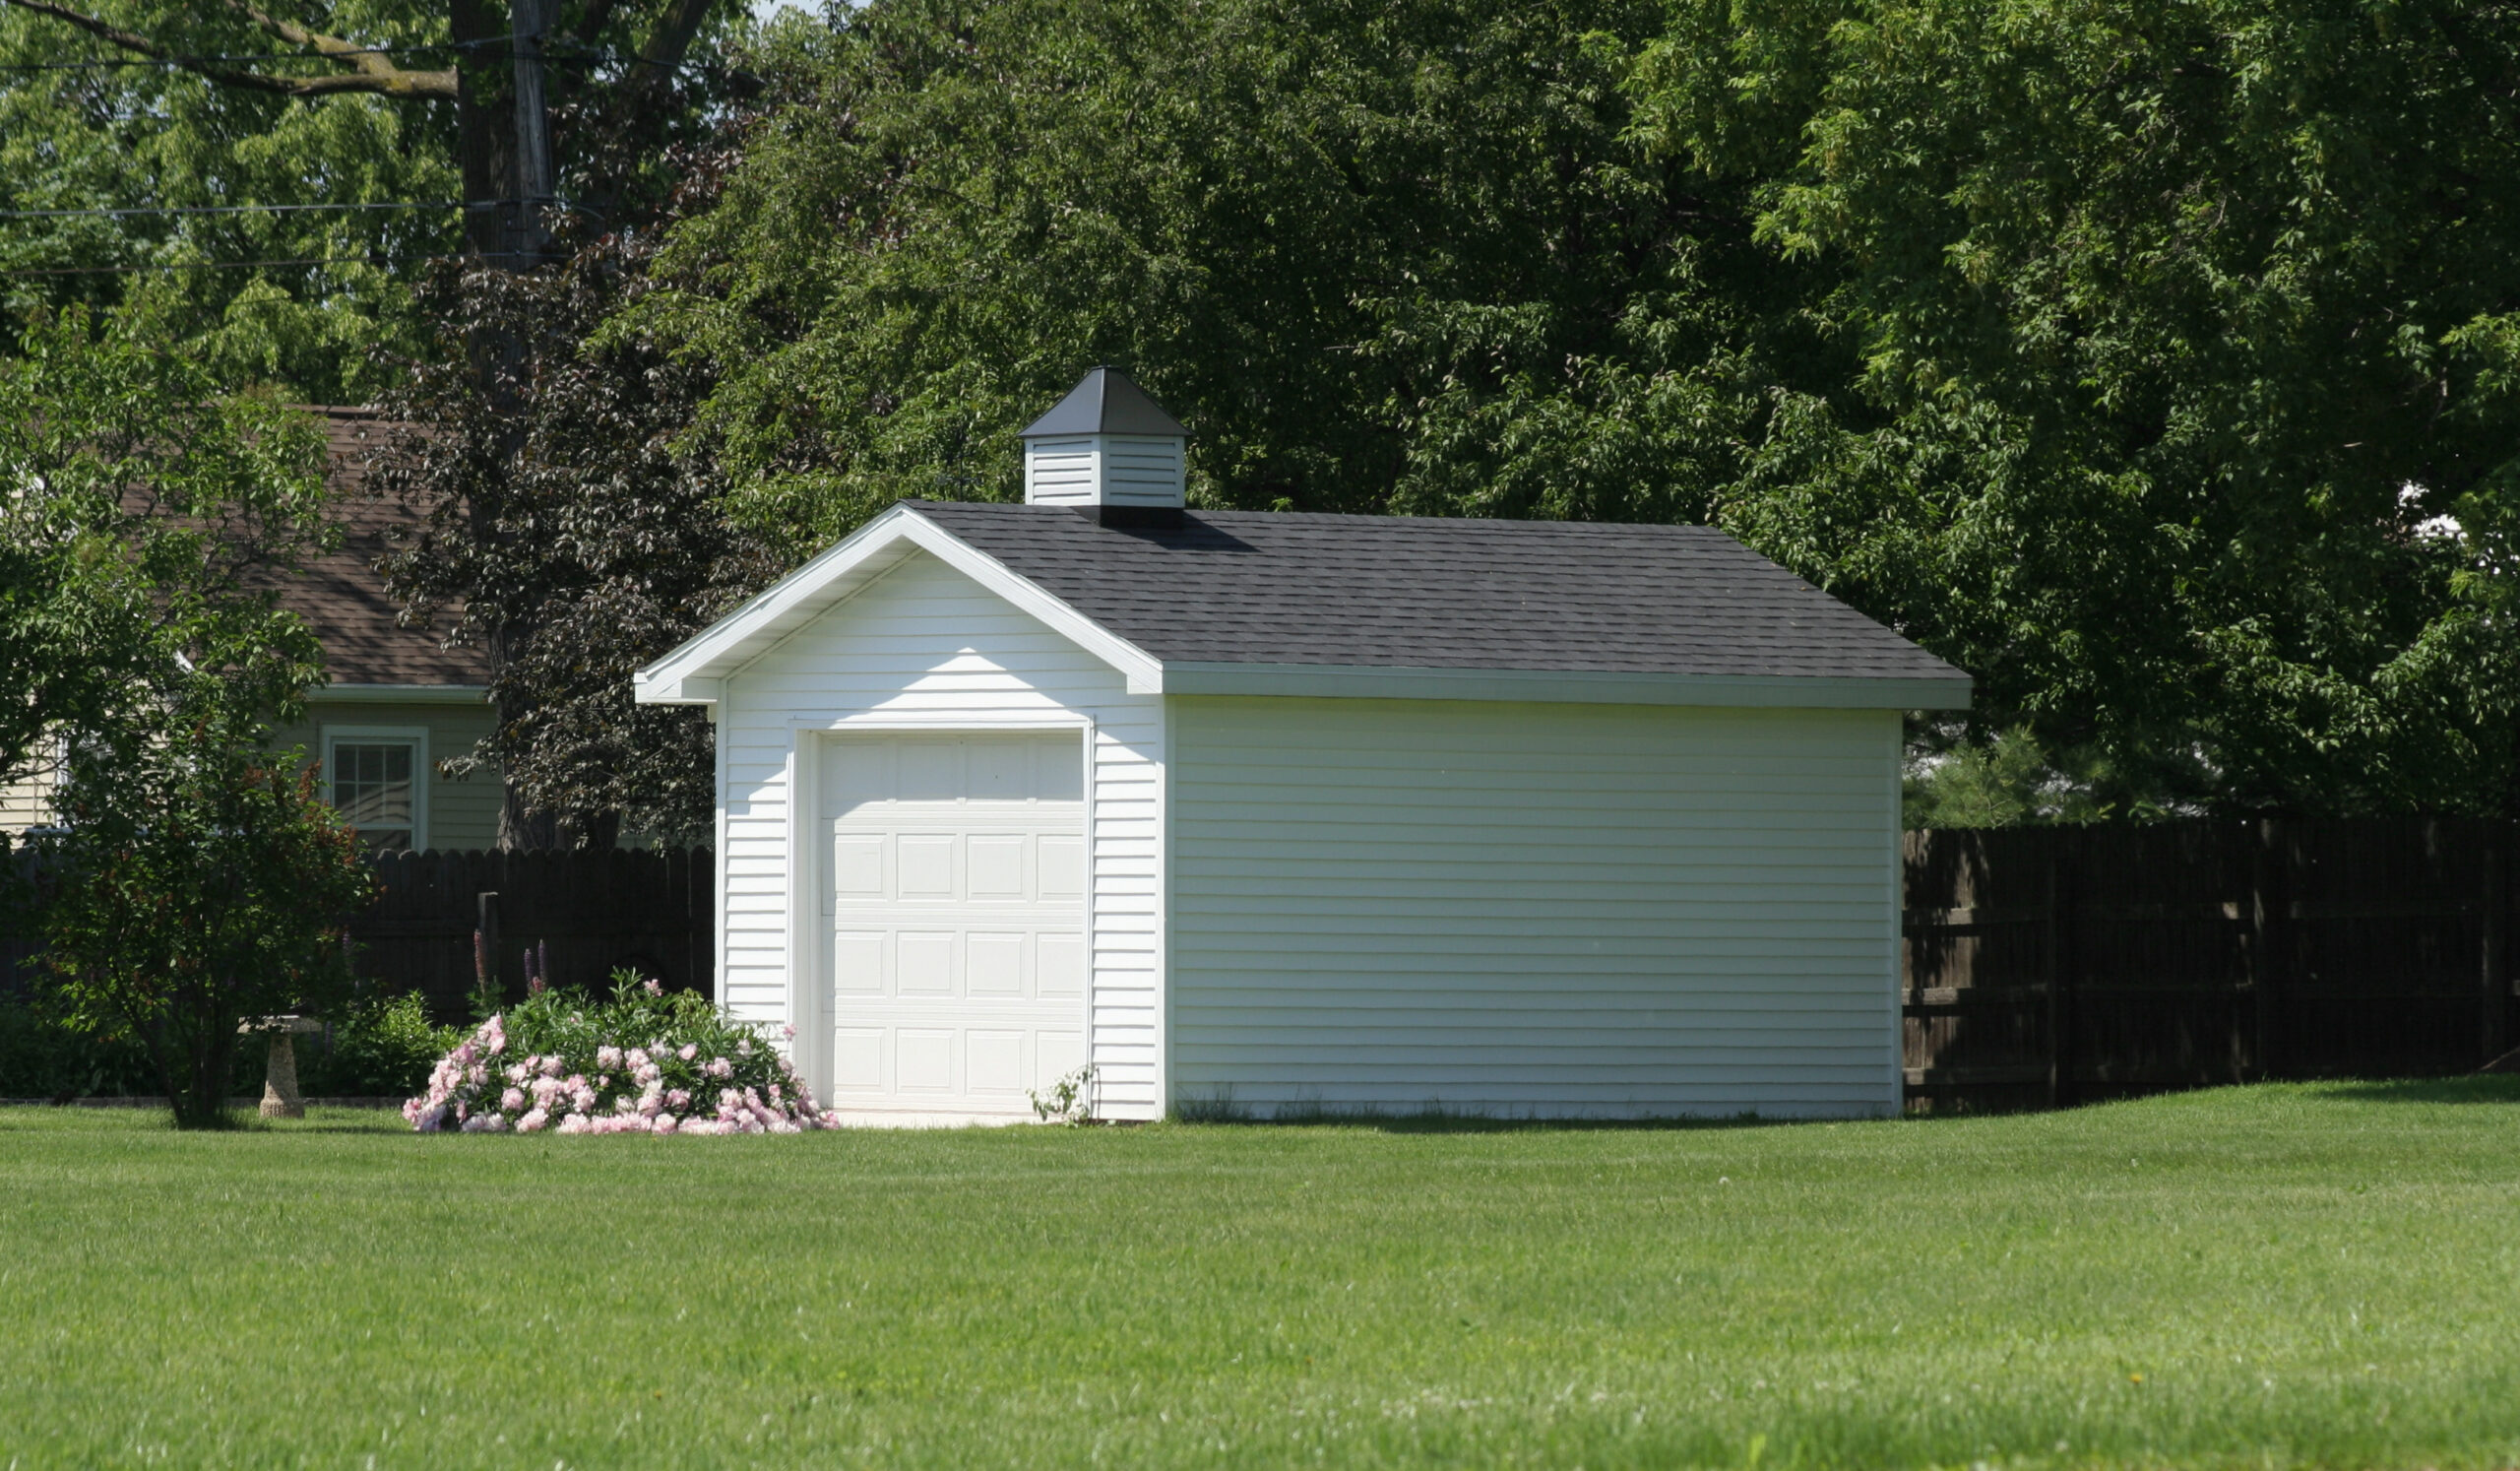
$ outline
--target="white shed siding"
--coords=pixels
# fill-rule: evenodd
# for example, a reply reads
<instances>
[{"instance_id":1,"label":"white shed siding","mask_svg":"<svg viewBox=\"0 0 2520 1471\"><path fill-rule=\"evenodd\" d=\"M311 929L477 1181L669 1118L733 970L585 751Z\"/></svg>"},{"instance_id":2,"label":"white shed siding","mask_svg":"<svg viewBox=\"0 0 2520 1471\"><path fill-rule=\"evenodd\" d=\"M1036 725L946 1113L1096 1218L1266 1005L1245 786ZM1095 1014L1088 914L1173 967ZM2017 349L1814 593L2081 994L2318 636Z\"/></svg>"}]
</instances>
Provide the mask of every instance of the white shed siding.
<instances>
[{"instance_id":1,"label":"white shed siding","mask_svg":"<svg viewBox=\"0 0 2520 1471\"><path fill-rule=\"evenodd\" d=\"M929 555L917 553L727 679L720 720L724 885L722 995L740 1015L796 1023L809 1067L820 1069L824 1014L791 1016L790 949L820 944L813 873L815 844L795 842L789 828L796 771L807 770L815 731L909 726L985 730L1075 720L1093 730L1089 903L1093 952L1089 1020L1104 1117L1149 1119L1162 1113L1162 875L1164 708L1160 696L1128 694L1122 674ZM819 962L809 953L795 997L821 1008Z\"/></svg>"},{"instance_id":2,"label":"white shed siding","mask_svg":"<svg viewBox=\"0 0 2520 1471\"><path fill-rule=\"evenodd\" d=\"M1873 1115L1898 1109L1896 978L1899 717L1894 712L1172 697L1172 1075L1176 1101L1229 1101L1261 1115L1290 1107L1447 1108L1503 1115Z\"/></svg>"}]
</instances>

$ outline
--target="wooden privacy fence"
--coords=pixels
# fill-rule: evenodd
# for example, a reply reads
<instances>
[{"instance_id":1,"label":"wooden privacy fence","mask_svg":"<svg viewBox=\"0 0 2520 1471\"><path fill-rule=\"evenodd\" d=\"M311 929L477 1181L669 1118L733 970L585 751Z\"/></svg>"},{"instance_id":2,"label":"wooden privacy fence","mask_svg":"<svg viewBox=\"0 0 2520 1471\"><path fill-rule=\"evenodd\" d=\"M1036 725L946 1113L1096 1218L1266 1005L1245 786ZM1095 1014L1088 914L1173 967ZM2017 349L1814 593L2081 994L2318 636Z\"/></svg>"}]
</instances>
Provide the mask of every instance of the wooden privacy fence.
<instances>
[{"instance_id":1,"label":"wooden privacy fence","mask_svg":"<svg viewBox=\"0 0 2520 1471\"><path fill-rule=\"evenodd\" d=\"M371 861L384 891L376 904L351 926L354 970L389 993L417 990L444 1021L467 1016L474 984L474 933L487 916L490 955L504 993L513 1000L526 991L524 952L533 946L547 954L549 983L600 988L615 968L632 967L673 989L693 989L714 996L714 866L710 849L653 851L438 852L375 855Z\"/></svg>"},{"instance_id":2,"label":"wooden privacy fence","mask_svg":"<svg viewBox=\"0 0 2520 1471\"><path fill-rule=\"evenodd\" d=\"M2472 1070L2514 1045L2510 936L2513 823L2501 820L2197 820L2139 826L1915 832L1905 838L1904 1052L1911 1108L2028 1109L2254 1079L2440 1074Z\"/></svg>"}]
</instances>

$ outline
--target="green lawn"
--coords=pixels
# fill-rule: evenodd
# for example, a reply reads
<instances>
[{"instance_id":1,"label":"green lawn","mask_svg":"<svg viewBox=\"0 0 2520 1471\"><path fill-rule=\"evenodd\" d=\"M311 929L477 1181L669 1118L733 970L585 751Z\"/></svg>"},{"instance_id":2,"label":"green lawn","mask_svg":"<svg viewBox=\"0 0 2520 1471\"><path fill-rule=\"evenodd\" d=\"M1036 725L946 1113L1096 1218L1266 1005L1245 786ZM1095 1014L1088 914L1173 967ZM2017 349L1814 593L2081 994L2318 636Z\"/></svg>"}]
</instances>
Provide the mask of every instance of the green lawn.
<instances>
[{"instance_id":1,"label":"green lawn","mask_svg":"<svg viewBox=\"0 0 2520 1471\"><path fill-rule=\"evenodd\" d=\"M355 1114L225 1136L181 1136L128 1113L0 1110L0 1465L620 1466L800 1465L2090 1465L2507 1466L2520 1462L2520 1085L2495 1081L2237 1089L2042 1117L1755 1127L1444 1130L1228 1125L694 1139L411 1136Z\"/></svg>"}]
</instances>

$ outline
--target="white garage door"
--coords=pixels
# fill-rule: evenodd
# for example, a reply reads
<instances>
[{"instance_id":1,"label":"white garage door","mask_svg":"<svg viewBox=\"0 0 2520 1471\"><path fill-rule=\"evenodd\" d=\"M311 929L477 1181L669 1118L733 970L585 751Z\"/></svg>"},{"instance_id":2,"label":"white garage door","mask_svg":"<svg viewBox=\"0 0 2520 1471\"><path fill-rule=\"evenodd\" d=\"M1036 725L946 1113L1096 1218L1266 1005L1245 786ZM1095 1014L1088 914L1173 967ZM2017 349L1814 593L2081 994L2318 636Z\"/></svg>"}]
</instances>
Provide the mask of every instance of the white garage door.
<instances>
[{"instance_id":1,"label":"white garage door","mask_svg":"<svg viewBox=\"0 0 2520 1471\"><path fill-rule=\"evenodd\" d=\"M1076 733L1014 735L837 736L824 743L821 795L826 867L822 883L832 1002L832 1107L852 1113L1031 1116L1028 1094L1084 1064L1087 975L1082 743Z\"/></svg>"}]
</instances>

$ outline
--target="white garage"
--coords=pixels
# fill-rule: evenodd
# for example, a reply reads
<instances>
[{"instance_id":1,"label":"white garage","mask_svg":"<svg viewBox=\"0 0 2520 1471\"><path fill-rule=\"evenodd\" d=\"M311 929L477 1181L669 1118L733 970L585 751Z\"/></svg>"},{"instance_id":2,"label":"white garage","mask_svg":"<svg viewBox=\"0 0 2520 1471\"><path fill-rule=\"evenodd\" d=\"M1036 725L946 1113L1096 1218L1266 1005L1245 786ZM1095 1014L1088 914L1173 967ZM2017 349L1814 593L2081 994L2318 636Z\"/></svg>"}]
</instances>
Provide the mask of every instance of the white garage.
<instances>
[{"instance_id":1,"label":"white garage","mask_svg":"<svg viewBox=\"0 0 2520 1471\"><path fill-rule=\"evenodd\" d=\"M719 735L721 996L744 1016L794 1025L796 1061L831 1105L869 1122L1030 1119L1029 1094L1087 1068L1100 1117L1441 1109L1512 1117L1869 1116L1899 1107L1898 862L1901 711L1965 705L1967 677L1711 529L1189 511L1182 499L1183 429L1122 375L1099 369L1026 434L1028 504L903 502L638 676L641 701L707 705Z\"/></svg>"}]
</instances>

